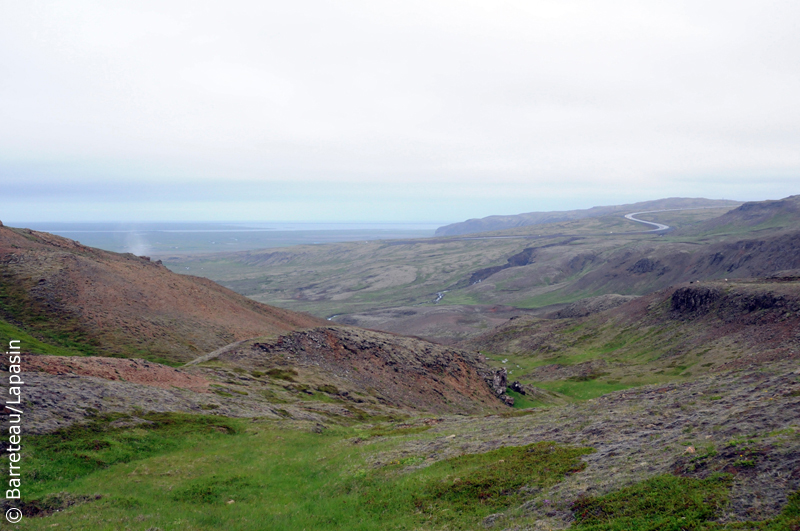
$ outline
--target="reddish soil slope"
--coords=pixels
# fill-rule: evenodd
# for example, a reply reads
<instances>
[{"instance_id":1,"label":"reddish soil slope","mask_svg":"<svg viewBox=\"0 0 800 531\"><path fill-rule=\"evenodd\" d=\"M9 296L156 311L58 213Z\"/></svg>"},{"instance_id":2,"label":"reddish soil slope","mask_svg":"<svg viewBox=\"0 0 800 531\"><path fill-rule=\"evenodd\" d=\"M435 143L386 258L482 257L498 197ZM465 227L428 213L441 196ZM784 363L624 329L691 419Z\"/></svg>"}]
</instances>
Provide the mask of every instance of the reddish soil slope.
<instances>
[{"instance_id":1,"label":"reddish soil slope","mask_svg":"<svg viewBox=\"0 0 800 531\"><path fill-rule=\"evenodd\" d=\"M22 359L22 369L24 373L35 372L42 372L54 375L75 375L96 377L114 381L122 381L168 389L175 387L203 393L209 393L209 380L202 376L159 364L137 359L126 359L90 357L40 356L25 355Z\"/></svg>"},{"instance_id":2,"label":"reddish soil slope","mask_svg":"<svg viewBox=\"0 0 800 531\"><path fill-rule=\"evenodd\" d=\"M234 341L319 325L325 322L313 317L260 304L205 279L172 273L158 262L128 254L119 254L86 247L74 241L45 233L0 226L0 317L47 342L63 345L83 352L117 356L133 356L177 362L186 361Z\"/></svg>"}]
</instances>

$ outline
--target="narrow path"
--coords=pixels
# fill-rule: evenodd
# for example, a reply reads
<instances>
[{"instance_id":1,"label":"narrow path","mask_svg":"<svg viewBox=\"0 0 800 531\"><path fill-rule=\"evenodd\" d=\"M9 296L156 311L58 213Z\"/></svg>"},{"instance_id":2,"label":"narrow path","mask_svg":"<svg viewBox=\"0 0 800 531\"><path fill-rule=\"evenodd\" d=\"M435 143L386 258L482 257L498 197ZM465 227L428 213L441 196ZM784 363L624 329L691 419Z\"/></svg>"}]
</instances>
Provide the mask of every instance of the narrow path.
<instances>
[{"instance_id":1,"label":"narrow path","mask_svg":"<svg viewBox=\"0 0 800 531\"><path fill-rule=\"evenodd\" d=\"M212 352L208 353L197 358L184 364L184 368L185 367L209 361L230 350L239 346L244 343L247 339L234 342L217 349Z\"/></svg>"}]
</instances>

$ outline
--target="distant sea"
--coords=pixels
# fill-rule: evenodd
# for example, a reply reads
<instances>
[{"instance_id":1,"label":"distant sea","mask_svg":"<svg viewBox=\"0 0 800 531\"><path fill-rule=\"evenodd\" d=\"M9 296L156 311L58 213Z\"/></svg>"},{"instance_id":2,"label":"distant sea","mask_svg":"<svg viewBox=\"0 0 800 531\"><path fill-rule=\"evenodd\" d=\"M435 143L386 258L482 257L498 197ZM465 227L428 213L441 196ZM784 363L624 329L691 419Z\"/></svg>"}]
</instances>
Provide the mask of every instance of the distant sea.
<instances>
[{"instance_id":1,"label":"distant sea","mask_svg":"<svg viewBox=\"0 0 800 531\"><path fill-rule=\"evenodd\" d=\"M343 242L411 238L421 238L433 236L436 229L448 222L406 223L325 223L313 222L213 223L71 223L8 223L12 226L23 227L51 233L78 241L85 245L116 252L127 252L155 257L215 252L230 252L297 245L310 245Z\"/></svg>"}]
</instances>

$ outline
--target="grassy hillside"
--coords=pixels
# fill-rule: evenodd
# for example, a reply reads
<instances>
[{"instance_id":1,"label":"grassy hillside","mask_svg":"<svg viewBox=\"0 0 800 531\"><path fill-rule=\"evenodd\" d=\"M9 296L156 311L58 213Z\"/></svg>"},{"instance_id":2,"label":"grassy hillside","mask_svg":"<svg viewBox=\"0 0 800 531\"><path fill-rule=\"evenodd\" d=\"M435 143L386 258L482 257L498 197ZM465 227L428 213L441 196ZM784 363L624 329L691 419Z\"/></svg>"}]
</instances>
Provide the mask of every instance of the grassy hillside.
<instances>
[{"instance_id":1,"label":"grassy hillside","mask_svg":"<svg viewBox=\"0 0 800 531\"><path fill-rule=\"evenodd\" d=\"M800 341L796 335L800 325L800 281L786 279L769 281L709 282L686 284L637 299L611 310L585 317L561 319L519 318L466 342L465 346L488 354L491 365L508 368L510 379L577 400L594 398L611 391L643 385L686 380L709 374L772 361L800 358Z\"/></svg>"},{"instance_id":2,"label":"grassy hillside","mask_svg":"<svg viewBox=\"0 0 800 531\"><path fill-rule=\"evenodd\" d=\"M408 474L397 474L422 459L412 457L374 469L367 460L369 454L394 448L398 439L406 439L415 431L402 428L339 427L320 434L263 423L247 424L215 417L173 416L145 417L152 423L136 431L110 428L107 419L97 419L85 434L62 432L34 439L38 457L28 465L42 477L31 494L41 509L75 503L69 514L27 520L21 529L35 529L56 524L85 529L120 529L133 525L174 529L397 529L448 525L463 530L494 511L500 510L521 499L506 492L526 484L548 487L584 467L578 457L591 450L544 443L445 460ZM353 445L352 440L366 440L369 450ZM70 494L45 494L69 487ZM73 457L63 452L75 449L81 453ZM452 486L452 477L462 477L459 483Z\"/></svg>"},{"instance_id":3,"label":"grassy hillside","mask_svg":"<svg viewBox=\"0 0 800 531\"><path fill-rule=\"evenodd\" d=\"M6 340L19 340L31 351L47 355L70 356L91 354L95 350L92 345L81 343L74 338L69 336L58 336L56 332L48 334L41 331L44 327L38 327L33 333L40 337L35 337L27 332L3 320L0 320L0 336ZM40 339L44 337L57 344L53 344Z\"/></svg>"}]
</instances>

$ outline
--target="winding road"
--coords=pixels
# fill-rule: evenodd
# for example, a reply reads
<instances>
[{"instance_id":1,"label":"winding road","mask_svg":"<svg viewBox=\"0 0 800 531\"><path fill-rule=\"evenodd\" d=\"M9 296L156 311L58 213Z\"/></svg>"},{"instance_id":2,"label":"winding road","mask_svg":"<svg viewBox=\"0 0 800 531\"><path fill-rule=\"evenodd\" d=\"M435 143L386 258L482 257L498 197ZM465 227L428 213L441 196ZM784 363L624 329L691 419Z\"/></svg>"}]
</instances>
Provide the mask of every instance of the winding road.
<instances>
[{"instance_id":1,"label":"winding road","mask_svg":"<svg viewBox=\"0 0 800 531\"><path fill-rule=\"evenodd\" d=\"M403 245L425 243L437 243L457 241L480 240L513 239L553 239L567 236L564 234L550 234L544 236L524 235L502 236L478 236L456 237L437 237L421 239L408 239L388 241L388 245ZM636 212L623 215L628 220L649 225L656 228L643 231L638 231L611 233L620 235L629 234L638 234L662 232L672 229L669 225L638 219L635 216L643 214L704 209L713 208L722 208L717 206L708 206L704 207L697 207L655 210Z\"/></svg>"},{"instance_id":2,"label":"winding road","mask_svg":"<svg viewBox=\"0 0 800 531\"><path fill-rule=\"evenodd\" d=\"M647 221L641 220L634 217L634 216L642 214L661 212L676 210L685 210L683 209L672 209L668 210L662 210L648 211L638 212L627 214L624 217L629 220L642 223L656 227L656 228L642 232L656 232L669 230L670 226L658 223Z\"/></svg>"},{"instance_id":3,"label":"winding road","mask_svg":"<svg viewBox=\"0 0 800 531\"><path fill-rule=\"evenodd\" d=\"M653 226L656 228L646 231L640 231L645 233L650 232L660 232L668 230L672 227L658 223L638 219L633 217L642 214L664 212L668 212L705 209L712 208L720 208L716 206L707 206L705 207L677 208L678 209L666 209L649 211L637 212L624 215L625 218L632 221L643 223L649 225Z\"/></svg>"}]
</instances>

